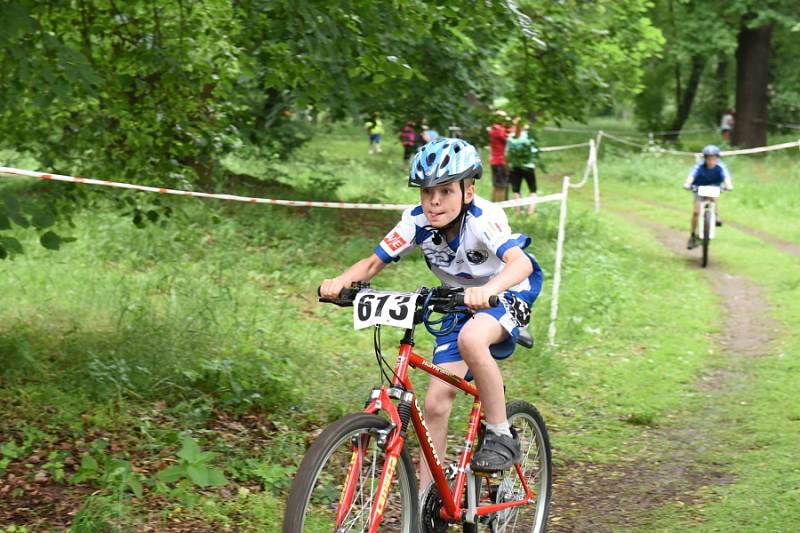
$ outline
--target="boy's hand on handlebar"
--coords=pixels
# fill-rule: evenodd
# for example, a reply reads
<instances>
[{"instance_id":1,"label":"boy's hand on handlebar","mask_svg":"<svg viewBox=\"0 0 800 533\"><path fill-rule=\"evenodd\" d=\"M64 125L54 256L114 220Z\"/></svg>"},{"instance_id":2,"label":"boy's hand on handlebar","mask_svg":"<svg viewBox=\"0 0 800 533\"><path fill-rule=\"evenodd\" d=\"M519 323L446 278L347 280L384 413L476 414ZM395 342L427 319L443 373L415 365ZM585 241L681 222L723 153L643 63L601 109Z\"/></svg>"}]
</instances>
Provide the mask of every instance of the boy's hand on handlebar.
<instances>
[{"instance_id":1,"label":"boy's hand on handlebar","mask_svg":"<svg viewBox=\"0 0 800 533\"><path fill-rule=\"evenodd\" d=\"M336 278L323 280L319 290L320 296L323 298L334 300L338 299L342 289L351 285L347 281L338 277Z\"/></svg>"},{"instance_id":2,"label":"boy's hand on handlebar","mask_svg":"<svg viewBox=\"0 0 800 533\"><path fill-rule=\"evenodd\" d=\"M464 290L464 302L466 306L473 310L487 309L492 307L492 306L489 300L493 295L494 297L496 293L484 287L471 287Z\"/></svg>"}]
</instances>

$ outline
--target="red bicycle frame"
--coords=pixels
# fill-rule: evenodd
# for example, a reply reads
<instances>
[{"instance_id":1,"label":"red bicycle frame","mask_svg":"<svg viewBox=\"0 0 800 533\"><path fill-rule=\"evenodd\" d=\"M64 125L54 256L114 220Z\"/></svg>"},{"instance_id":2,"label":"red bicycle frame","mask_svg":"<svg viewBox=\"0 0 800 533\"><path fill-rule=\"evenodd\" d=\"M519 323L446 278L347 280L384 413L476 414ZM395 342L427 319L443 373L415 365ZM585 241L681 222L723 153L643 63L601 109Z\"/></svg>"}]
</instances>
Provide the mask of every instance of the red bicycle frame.
<instances>
[{"instance_id":1,"label":"red bicycle frame","mask_svg":"<svg viewBox=\"0 0 800 533\"><path fill-rule=\"evenodd\" d=\"M419 438L422 455L429 467L435 484L443 500L442 519L453 522L462 522L465 511L461 504L470 461L482 418L481 403L476 387L468 381L441 368L413 352L413 329L407 331L401 343L391 387L384 386L374 389L364 412L374 414L382 411L386 413L393 424L385 445L386 454L380 480L375 495L377 499L370 512L368 532L376 533L380 523L399 457L406 440L405 429L398 408L392 400L397 399L410 404L411 410L410 420ZM456 476L452 491L446 477L444 468L435 450L428 430L408 376L409 366L423 371L450 384L474 398L466 432L465 447L459 458ZM353 454L337 511L336 526L340 527L351 504L363 454L363 447L354 444ZM516 463L515 468L526 496L519 500L476 507L473 519L513 507L525 505L531 502L535 496L527 485L520 465Z\"/></svg>"}]
</instances>

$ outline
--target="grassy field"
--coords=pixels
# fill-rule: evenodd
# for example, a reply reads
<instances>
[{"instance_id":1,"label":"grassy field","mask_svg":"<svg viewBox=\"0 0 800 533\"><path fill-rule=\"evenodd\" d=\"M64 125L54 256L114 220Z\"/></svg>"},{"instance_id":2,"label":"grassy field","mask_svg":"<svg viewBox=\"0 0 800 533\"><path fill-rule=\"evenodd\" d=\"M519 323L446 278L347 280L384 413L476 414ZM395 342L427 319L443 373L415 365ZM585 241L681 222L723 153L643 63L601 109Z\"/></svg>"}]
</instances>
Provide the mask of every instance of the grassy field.
<instances>
[{"instance_id":1,"label":"grassy field","mask_svg":"<svg viewBox=\"0 0 800 533\"><path fill-rule=\"evenodd\" d=\"M167 529L277 531L287 486L311 436L330 419L359 408L379 375L372 358L371 333L352 331L348 311L317 304L313 293L320 281L368 253L394 223L398 213L295 209L164 198L174 214L163 228L150 223L140 230L116 208L117 191L92 192L92 207L74 215L74 225L58 229L78 239L55 253L40 248L32 231L17 231L27 253L0 264L0 486L0 519L9 531L48 531L72 524L72 531ZM718 301L697 269L670 261L671 253L655 241L651 233L609 212L594 216L587 189L572 192L557 348L545 346L558 205L543 204L532 219L511 213L511 226L534 237L533 251L546 271L546 287L535 307L532 331L539 342L532 352L521 351L502 366L510 396L528 399L540 407L551 429L556 465L621 463L643 451L632 444L648 429L692 422L692 409L709 400L730 406L733 425L708 429L728 444L716 459L737 475L734 485L710 489L708 499L690 515L671 505L653 512L649 524L660 529L783 531L798 521L799 474L795 455L800 411L792 390L799 343L790 326L799 321L797 260L733 229L714 245L715 260L764 286L780 325L773 355L747 363L752 378L729 394L709 399L697 394L696 376L717 364L713 334L719 330ZM232 192L304 198L415 202L415 193L406 188L399 146L389 142L383 156L367 156L367 141L355 127L322 133L284 164L232 156L226 163L231 172L252 177L231 182ZM604 202L682 229L688 217L640 200L688 208L688 195L679 188L690 162L642 155L607 144L600 166ZM775 212L797 221L800 192L796 159L777 154L758 159L731 159L737 191L725 197L724 216L798 244L798 224L775 224ZM412 256L383 273L374 285L402 290L435 283L420 257ZM586 153L572 151L547 154L547 174L540 173L540 193L558 192L561 175L581 173ZM544 137L545 144L582 141L582 134L555 133ZM25 196L41 193L21 182L9 183ZM431 340L420 335L419 353L430 353ZM489 196L488 180L480 180L479 195ZM384 347L400 337L387 333Z\"/></svg>"}]
</instances>

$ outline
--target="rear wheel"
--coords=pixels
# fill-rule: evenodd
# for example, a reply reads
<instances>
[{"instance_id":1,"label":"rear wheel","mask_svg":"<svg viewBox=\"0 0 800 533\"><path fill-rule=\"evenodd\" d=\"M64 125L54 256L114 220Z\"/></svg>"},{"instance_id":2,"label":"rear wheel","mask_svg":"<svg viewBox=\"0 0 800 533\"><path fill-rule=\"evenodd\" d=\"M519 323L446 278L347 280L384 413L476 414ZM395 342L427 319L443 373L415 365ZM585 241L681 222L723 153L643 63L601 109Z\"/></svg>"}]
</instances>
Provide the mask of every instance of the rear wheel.
<instances>
[{"instance_id":1,"label":"rear wheel","mask_svg":"<svg viewBox=\"0 0 800 533\"><path fill-rule=\"evenodd\" d=\"M709 250L710 237L711 225L711 213L709 209L706 209L703 219L703 226L704 232L702 244L702 267L706 267L708 262Z\"/></svg>"},{"instance_id":2,"label":"rear wheel","mask_svg":"<svg viewBox=\"0 0 800 533\"><path fill-rule=\"evenodd\" d=\"M478 524L464 524L464 533L477 533L477 531L543 533L546 529L552 492L552 464L551 451L548 433L542 416L535 407L525 401L512 401L507 404L507 415L510 424L515 427L521 444L522 454L520 465L526 483L533 493L533 501L528 505L508 509L491 516L479 519ZM499 483L492 479L489 487L479 478L478 493L484 493L488 491L495 503L514 501L523 498L525 493L515 468L506 471Z\"/></svg>"},{"instance_id":3,"label":"rear wheel","mask_svg":"<svg viewBox=\"0 0 800 533\"><path fill-rule=\"evenodd\" d=\"M381 432L389 429L389 423L379 416L361 413L343 417L323 431L309 449L304 458L290 489L283 527L283 533L335 532L339 531L356 532L368 532L370 512L380 499L376 493L387 454L379 443ZM408 450L404 448L397 461L395 474L385 504L383 517L379 530L383 532L411 533L416 531L418 499L415 472ZM349 484L351 497L347 498L343 489ZM337 513L341 522L337 528Z\"/></svg>"}]
</instances>

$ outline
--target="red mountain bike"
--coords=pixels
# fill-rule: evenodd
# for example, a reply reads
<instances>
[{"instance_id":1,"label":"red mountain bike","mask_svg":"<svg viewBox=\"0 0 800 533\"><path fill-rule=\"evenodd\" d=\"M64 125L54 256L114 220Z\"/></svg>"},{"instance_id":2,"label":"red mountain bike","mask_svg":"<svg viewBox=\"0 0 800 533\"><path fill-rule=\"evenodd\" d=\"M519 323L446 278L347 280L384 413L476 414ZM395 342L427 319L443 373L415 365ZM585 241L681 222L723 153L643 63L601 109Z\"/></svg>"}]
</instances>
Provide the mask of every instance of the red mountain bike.
<instances>
[{"instance_id":1,"label":"red mountain bike","mask_svg":"<svg viewBox=\"0 0 800 533\"><path fill-rule=\"evenodd\" d=\"M492 476L473 473L469 466L473 450L480 446L484 424L478 392L473 384L435 365L413 352L415 326L422 323L434 334L440 334L453 320L452 313L467 313L460 290L444 288L420 289L415 293L373 291L363 287L344 289L336 301L322 300L342 306L354 306L355 327L375 326L374 342L376 358L386 384L372 390L363 412L345 416L321 432L307 452L290 489L283 527L284 533L311 532L445 532L451 524L463 524L463 531L544 532L547 524L552 484L551 450L545 423L536 408L522 400L507 403L508 420L517 431L523 450L522 460L507 472ZM457 462L445 466L435 451L408 374L411 367L441 379L474 397L463 447ZM422 459L430 467L434 482L419 499L414 466L406 446L410 422L419 439ZM405 328L394 368L383 358L380 339L381 324ZM519 343L531 347L532 339L526 334ZM444 313L445 317L434 320L431 313Z\"/></svg>"}]
</instances>

